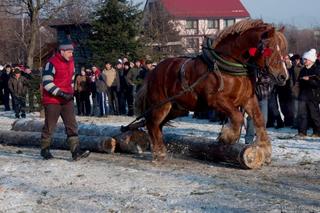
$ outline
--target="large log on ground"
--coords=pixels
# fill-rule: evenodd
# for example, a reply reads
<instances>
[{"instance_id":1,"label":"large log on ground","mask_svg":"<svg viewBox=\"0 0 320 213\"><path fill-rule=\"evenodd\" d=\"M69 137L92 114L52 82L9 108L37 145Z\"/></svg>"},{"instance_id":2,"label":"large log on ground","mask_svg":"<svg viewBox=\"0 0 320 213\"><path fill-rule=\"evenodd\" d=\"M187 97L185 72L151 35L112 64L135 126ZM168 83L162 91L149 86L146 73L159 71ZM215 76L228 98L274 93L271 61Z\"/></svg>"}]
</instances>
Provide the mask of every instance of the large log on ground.
<instances>
[{"instance_id":1,"label":"large log on ground","mask_svg":"<svg viewBox=\"0 0 320 213\"><path fill-rule=\"evenodd\" d=\"M264 153L262 149L254 145L247 145L240 143L235 144L231 145L227 145L202 137L184 136L173 134L165 134L165 139L168 150L176 153L180 153L194 157L211 161L223 162L227 162L239 165L243 168L250 169L255 169L260 168L263 164L265 160Z\"/></svg>"},{"instance_id":2,"label":"large log on ground","mask_svg":"<svg viewBox=\"0 0 320 213\"><path fill-rule=\"evenodd\" d=\"M80 135L93 136L107 136L112 137L117 136L121 134L120 127L118 127L107 125L98 125L91 123L78 123L78 134ZM12 125L12 130L17 131L41 132L44 124L44 121L35 120L31 119L20 119L15 121ZM55 133L63 133L65 132L65 128L62 122L58 122L55 131Z\"/></svg>"},{"instance_id":3,"label":"large log on ground","mask_svg":"<svg viewBox=\"0 0 320 213\"><path fill-rule=\"evenodd\" d=\"M264 153L262 149L256 146L242 144L238 143L233 145L225 145L203 137L184 136L176 134L165 134L164 137L169 151L188 155L192 157L215 161L227 162L239 165L243 168L247 168L251 169L260 168L264 162ZM125 150L137 150L134 152L138 153L142 146L143 150L147 149L150 140L145 131L131 130L121 134L120 127L109 126L105 125L101 126L90 124L79 124L79 132L82 134L112 136L114 136L117 142L117 148ZM38 121L31 120L27 123L22 120L17 122L13 126L13 130L24 130L41 131L43 124ZM59 124L56 132L61 133L64 131L63 124ZM139 146L131 147L135 144L139 144Z\"/></svg>"},{"instance_id":4,"label":"large log on ground","mask_svg":"<svg viewBox=\"0 0 320 213\"><path fill-rule=\"evenodd\" d=\"M12 145L21 146L33 146L37 147L40 146L41 132L16 131L0 130L0 144ZM116 142L114 138L102 136L101 137L93 136L85 136L81 135L80 138L81 144L81 148L96 152L103 152L110 153L114 152L116 146ZM53 142L51 147L55 149L70 149L66 141L66 134L54 134L53 138Z\"/></svg>"},{"instance_id":5,"label":"large log on ground","mask_svg":"<svg viewBox=\"0 0 320 213\"><path fill-rule=\"evenodd\" d=\"M148 149L150 144L150 140L146 132L138 129L136 130L131 130L124 133L120 132L120 127L111 126L107 125L100 125L84 123L78 123L78 132L80 136L86 136L107 137L111 137L115 139L116 143L113 149L112 154L116 149L118 152L131 153L142 153ZM28 119L22 119L20 120L16 120L12 125L12 130L17 131L37 132L41 132L43 127L44 123L43 121ZM55 134L64 134L65 128L63 124L59 122L55 130ZM80 141L84 144L86 142Z\"/></svg>"}]
</instances>

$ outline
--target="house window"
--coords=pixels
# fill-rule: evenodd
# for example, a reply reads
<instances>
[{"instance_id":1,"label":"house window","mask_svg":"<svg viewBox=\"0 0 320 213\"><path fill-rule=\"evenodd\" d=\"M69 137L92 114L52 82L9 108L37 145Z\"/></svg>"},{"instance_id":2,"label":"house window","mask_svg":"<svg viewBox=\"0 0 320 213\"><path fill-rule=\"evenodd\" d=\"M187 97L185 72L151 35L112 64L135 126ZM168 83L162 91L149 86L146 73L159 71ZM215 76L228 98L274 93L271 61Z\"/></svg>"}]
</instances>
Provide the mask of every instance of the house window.
<instances>
[{"instance_id":1,"label":"house window","mask_svg":"<svg viewBox=\"0 0 320 213\"><path fill-rule=\"evenodd\" d=\"M224 26L226 27L233 26L231 25L235 24L235 19L225 19L224 22Z\"/></svg>"},{"instance_id":2,"label":"house window","mask_svg":"<svg viewBox=\"0 0 320 213\"><path fill-rule=\"evenodd\" d=\"M187 20L186 23L186 29L197 29L198 27L198 21L196 20Z\"/></svg>"},{"instance_id":3,"label":"house window","mask_svg":"<svg viewBox=\"0 0 320 213\"><path fill-rule=\"evenodd\" d=\"M213 19L215 20L208 20L208 29L219 29L219 20L217 19Z\"/></svg>"},{"instance_id":4,"label":"house window","mask_svg":"<svg viewBox=\"0 0 320 213\"><path fill-rule=\"evenodd\" d=\"M187 38L186 41L186 46L187 48L198 49L199 47L199 38Z\"/></svg>"}]
</instances>

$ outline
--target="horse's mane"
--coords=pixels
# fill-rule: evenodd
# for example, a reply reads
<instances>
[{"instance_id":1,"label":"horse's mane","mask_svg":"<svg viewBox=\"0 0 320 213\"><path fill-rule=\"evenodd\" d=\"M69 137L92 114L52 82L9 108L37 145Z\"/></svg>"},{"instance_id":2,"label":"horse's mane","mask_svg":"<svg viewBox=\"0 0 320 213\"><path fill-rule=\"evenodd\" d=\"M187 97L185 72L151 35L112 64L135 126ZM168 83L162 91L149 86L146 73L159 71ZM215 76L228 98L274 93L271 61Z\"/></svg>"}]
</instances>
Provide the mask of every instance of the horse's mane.
<instances>
[{"instance_id":1,"label":"horse's mane","mask_svg":"<svg viewBox=\"0 0 320 213\"><path fill-rule=\"evenodd\" d=\"M214 48L225 38L230 35L235 34L240 34L240 35L244 32L253 28L258 28L271 26L272 25L263 22L262 20L258 19L247 19L236 23L233 25L226 28L218 33L214 41L213 48Z\"/></svg>"}]
</instances>

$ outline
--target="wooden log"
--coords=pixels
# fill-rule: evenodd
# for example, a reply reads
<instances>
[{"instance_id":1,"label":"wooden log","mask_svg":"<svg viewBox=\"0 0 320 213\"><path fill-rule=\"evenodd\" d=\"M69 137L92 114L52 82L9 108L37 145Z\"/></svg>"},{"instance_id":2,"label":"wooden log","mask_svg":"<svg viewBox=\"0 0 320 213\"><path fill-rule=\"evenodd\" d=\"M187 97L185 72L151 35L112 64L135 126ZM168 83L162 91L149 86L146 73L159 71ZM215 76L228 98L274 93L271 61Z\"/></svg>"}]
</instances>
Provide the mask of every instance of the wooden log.
<instances>
[{"instance_id":1,"label":"wooden log","mask_svg":"<svg viewBox=\"0 0 320 213\"><path fill-rule=\"evenodd\" d=\"M120 131L120 127L111 126L107 125L99 125L84 123L79 123L78 132L80 136L105 137L113 137L116 143L116 147L112 149L112 154L116 149L118 152L131 153L135 154L138 153L140 154L144 152L149 148L150 140L148 135L145 131L138 129L130 131L123 133ZM43 121L27 119L16 120L12 125L12 130L17 131L37 132L41 132L43 127L44 123ZM55 134L64 134L65 128L63 124L59 122L55 130Z\"/></svg>"},{"instance_id":2,"label":"wooden log","mask_svg":"<svg viewBox=\"0 0 320 213\"><path fill-rule=\"evenodd\" d=\"M0 130L0 144L12 145L19 146L31 146L38 147L40 146L41 134L40 132L16 131ZM80 144L82 149L86 149L95 152L113 153L116 147L116 142L114 138L108 137L86 136L80 135ZM52 143L51 148L56 149L64 149L68 150L69 147L66 141L66 134L54 134Z\"/></svg>"},{"instance_id":3,"label":"wooden log","mask_svg":"<svg viewBox=\"0 0 320 213\"><path fill-rule=\"evenodd\" d=\"M121 134L115 137L115 139L117 143L116 150L119 150L119 152L134 153L138 153L140 154L146 151L149 147L150 143L150 139L147 133L148 132L146 132L142 130L138 129L136 130L128 131Z\"/></svg>"},{"instance_id":4,"label":"wooden log","mask_svg":"<svg viewBox=\"0 0 320 213\"><path fill-rule=\"evenodd\" d=\"M260 168L263 164L265 159L263 150L259 147L252 145L247 145L238 143L233 145L225 145L203 137L184 136L176 134L164 134L164 139L167 145L168 151L188 155L192 157L215 161L227 162L239 165L243 168L253 169ZM131 153L140 153L144 151L149 147L150 141L148 134L144 131L138 130L132 130L122 133L120 131L120 127L109 126L105 125L83 124L79 124L79 131L81 134L98 135L113 135L117 142L116 148L117 150ZM13 126L13 130L23 130L28 129L35 131L41 131L43 123L32 120L27 123L20 121L16 122ZM59 124L56 132L62 133L64 130L63 124Z\"/></svg>"},{"instance_id":5,"label":"wooden log","mask_svg":"<svg viewBox=\"0 0 320 213\"><path fill-rule=\"evenodd\" d=\"M80 135L93 136L106 136L113 137L117 136L121 134L120 127L113 126L107 125L98 125L91 123L78 123L78 134ZM18 131L24 131L41 132L44 124L43 120L24 119L20 119L15 121L12 125L12 126L11 130ZM62 122L58 122L55 131L55 133L59 133L61 134L65 132L65 128Z\"/></svg>"},{"instance_id":6,"label":"wooden log","mask_svg":"<svg viewBox=\"0 0 320 213\"><path fill-rule=\"evenodd\" d=\"M247 145L239 143L231 145L227 145L204 138L200 137L184 136L173 134L165 134L165 140L169 151L180 153L188 155L192 157L213 161L223 162L227 162L235 164L240 165L241 168L250 169L255 169L260 168L263 164L265 160L264 154L263 150L259 147L254 145Z\"/></svg>"}]
</instances>

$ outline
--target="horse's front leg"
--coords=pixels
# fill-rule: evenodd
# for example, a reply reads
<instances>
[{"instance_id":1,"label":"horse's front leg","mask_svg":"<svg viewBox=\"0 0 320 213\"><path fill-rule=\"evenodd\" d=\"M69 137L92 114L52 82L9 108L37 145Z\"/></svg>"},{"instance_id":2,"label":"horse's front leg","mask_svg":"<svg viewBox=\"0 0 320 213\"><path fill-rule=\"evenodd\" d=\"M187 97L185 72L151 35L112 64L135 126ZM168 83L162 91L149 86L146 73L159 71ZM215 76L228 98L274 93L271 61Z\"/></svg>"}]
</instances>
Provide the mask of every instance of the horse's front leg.
<instances>
[{"instance_id":1,"label":"horse's front leg","mask_svg":"<svg viewBox=\"0 0 320 213\"><path fill-rule=\"evenodd\" d=\"M170 111L171 107L170 103L167 104L157 109L153 110L151 114L148 117L146 121L146 126L148 130L150 136L152 148L153 160L156 161L161 161L166 159L167 150L165 145L163 141L162 127L161 126L162 123Z\"/></svg>"},{"instance_id":2,"label":"horse's front leg","mask_svg":"<svg viewBox=\"0 0 320 213\"><path fill-rule=\"evenodd\" d=\"M219 136L217 139L220 142L226 144L235 144L238 140L240 138L240 134L241 126L242 125L244 120L242 114L238 108L230 104L227 104L227 102L224 102L225 104L218 106L218 109L223 110L224 113L229 116L230 121L227 125L223 127ZM219 102L222 103L224 103L223 102Z\"/></svg>"},{"instance_id":3,"label":"horse's front leg","mask_svg":"<svg viewBox=\"0 0 320 213\"><path fill-rule=\"evenodd\" d=\"M271 161L272 147L266 130L264 118L259 106L259 104L257 99L254 95L254 97L250 98L247 103L244 107L245 110L252 119L255 127L256 134L256 138L253 144L258 146L263 149L265 156L265 161L268 165Z\"/></svg>"}]
</instances>

